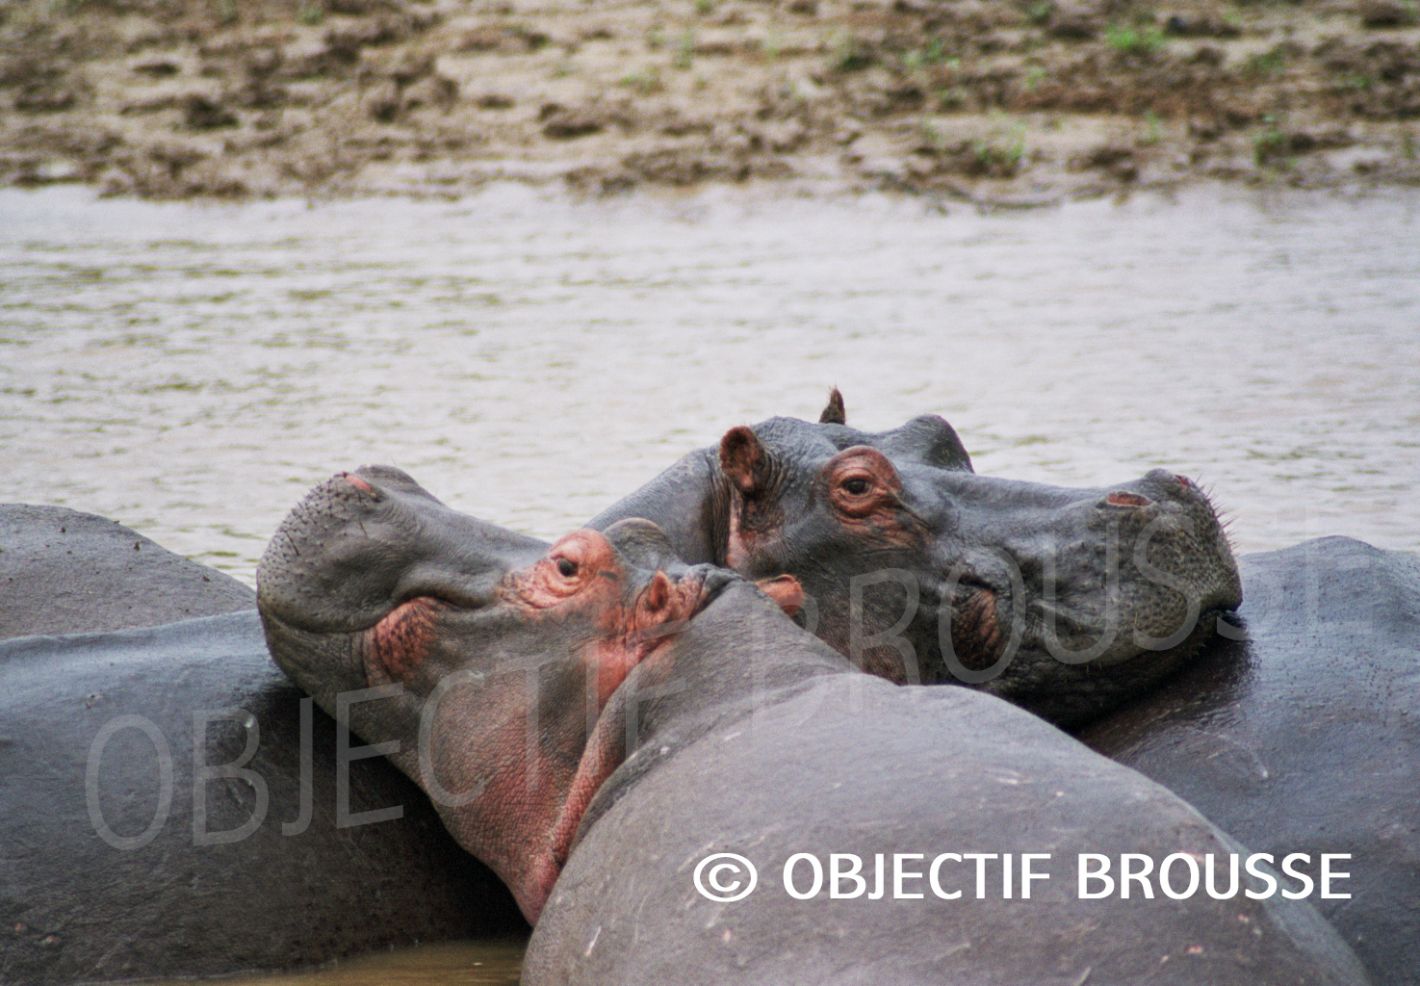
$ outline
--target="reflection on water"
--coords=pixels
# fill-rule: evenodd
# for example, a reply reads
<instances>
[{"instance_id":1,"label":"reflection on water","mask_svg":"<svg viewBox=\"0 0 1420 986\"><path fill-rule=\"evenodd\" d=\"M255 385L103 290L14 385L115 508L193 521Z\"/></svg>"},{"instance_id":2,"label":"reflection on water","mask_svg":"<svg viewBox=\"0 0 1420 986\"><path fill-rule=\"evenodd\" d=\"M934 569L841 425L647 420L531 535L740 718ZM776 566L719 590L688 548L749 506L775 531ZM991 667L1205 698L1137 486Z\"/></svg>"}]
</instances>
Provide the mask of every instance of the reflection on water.
<instances>
[{"instance_id":1,"label":"reflection on water","mask_svg":"<svg viewBox=\"0 0 1420 986\"><path fill-rule=\"evenodd\" d=\"M233 206L96 201L77 189L0 193L0 498L60 503L113 516L177 550L250 579L266 537L307 488L333 471L371 460L398 464L455 507L548 538L577 525L691 448L715 441L726 427L780 413L814 416L830 383L844 387L851 423L878 429L931 410L956 423L981 472L1080 486L1130 478L1158 465L1203 478L1235 519L1233 531L1242 550L1281 546L1323 533L1348 533L1387 546L1416 548L1420 500L1412 495L1420 440L1420 194L1396 191L1360 200L1300 196L1269 202L1206 190L1182 198L989 216L873 199L815 202L726 193L579 204L505 187L456 203L383 200L314 205L289 201Z\"/></svg>"},{"instance_id":2,"label":"reflection on water","mask_svg":"<svg viewBox=\"0 0 1420 986\"><path fill-rule=\"evenodd\" d=\"M219 980L221 986L409 986L433 984L458 984L462 986L517 986L524 942L456 942L425 946L407 950L363 957L341 963L329 969L307 974L227 979Z\"/></svg>"}]
</instances>

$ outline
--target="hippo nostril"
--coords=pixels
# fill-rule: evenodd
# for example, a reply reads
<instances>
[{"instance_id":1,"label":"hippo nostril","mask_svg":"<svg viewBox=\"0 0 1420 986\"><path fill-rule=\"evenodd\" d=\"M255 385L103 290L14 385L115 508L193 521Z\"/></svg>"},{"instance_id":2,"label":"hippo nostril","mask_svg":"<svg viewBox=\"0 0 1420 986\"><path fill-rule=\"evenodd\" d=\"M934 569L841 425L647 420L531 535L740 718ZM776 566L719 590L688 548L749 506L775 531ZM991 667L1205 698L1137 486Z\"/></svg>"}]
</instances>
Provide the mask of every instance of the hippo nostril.
<instances>
[{"instance_id":1,"label":"hippo nostril","mask_svg":"<svg viewBox=\"0 0 1420 986\"><path fill-rule=\"evenodd\" d=\"M352 473L346 472L341 472L337 474L337 478L343 479L349 484L366 493L374 493L373 487L362 478Z\"/></svg>"},{"instance_id":2,"label":"hippo nostril","mask_svg":"<svg viewBox=\"0 0 1420 986\"><path fill-rule=\"evenodd\" d=\"M1151 505L1152 501L1146 497L1135 493L1124 491L1114 491L1107 495L1106 503L1112 506L1141 508Z\"/></svg>"},{"instance_id":3,"label":"hippo nostril","mask_svg":"<svg viewBox=\"0 0 1420 986\"><path fill-rule=\"evenodd\" d=\"M1195 484L1187 477L1181 474L1176 474L1174 478L1185 490L1193 488Z\"/></svg>"}]
</instances>

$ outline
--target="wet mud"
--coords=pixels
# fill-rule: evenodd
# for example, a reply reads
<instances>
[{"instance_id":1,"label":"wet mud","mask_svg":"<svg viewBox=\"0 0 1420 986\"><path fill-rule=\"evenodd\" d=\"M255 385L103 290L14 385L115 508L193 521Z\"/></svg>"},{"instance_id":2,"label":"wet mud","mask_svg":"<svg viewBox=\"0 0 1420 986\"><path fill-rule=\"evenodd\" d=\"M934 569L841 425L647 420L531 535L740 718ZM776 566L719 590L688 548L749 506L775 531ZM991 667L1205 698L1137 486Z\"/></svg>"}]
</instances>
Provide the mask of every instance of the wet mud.
<instances>
[{"instance_id":1,"label":"wet mud","mask_svg":"<svg viewBox=\"0 0 1420 986\"><path fill-rule=\"evenodd\" d=\"M771 180L848 189L891 189L1006 204L1030 204L1206 180L1332 188L1420 182L1420 13L1410 0L1145 4L1115 0L851 0L685 0L679 3L413 0L13 0L0 7L0 184L87 182L110 193L162 198L283 195L462 194L499 179L566 185L584 193Z\"/></svg>"}]
</instances>

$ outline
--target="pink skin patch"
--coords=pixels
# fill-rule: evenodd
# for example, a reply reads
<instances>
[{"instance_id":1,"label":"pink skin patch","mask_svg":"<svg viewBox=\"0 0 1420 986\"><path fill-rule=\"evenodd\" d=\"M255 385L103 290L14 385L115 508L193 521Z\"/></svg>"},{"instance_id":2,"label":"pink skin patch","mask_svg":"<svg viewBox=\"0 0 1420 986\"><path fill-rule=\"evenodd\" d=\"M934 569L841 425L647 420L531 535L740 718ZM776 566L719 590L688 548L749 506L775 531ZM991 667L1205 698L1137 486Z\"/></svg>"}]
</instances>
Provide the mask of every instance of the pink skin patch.
<instances>
[{"instance_id":1,"label":"pink skin patch","mask_svg":"<svg viewBox=\"0 0 1420 986\"><path fill-rule=\"evenodd\" d=\"M352 473L343 472L338 475L351 485L364 492L373 493L373 487L362 478Z\"/></svg>"},{"instance_id":2,"label":"pink skin patch","mask_svg":"<svg viewBox=\"0 0 1420 986\"><path fill-rule=\"evenodd\" d=\"M795 616L803 606L804 592L798 579L791 575L787 574L760 580L756 583L758 588L778 604L781 609L789 616Z\"/></svg>"},{"instance_id":3,"label":"pink skin patch","mask_svg":"<svg viewBox=\"0 0 1420 986\"><path fill-rule=\"evenodd\" d=\"M530 569L509 575L505 583L507 599L537 609L547 609L594 585L619 584L621 576L614 549L603 535L593 530L581 530L565 536L553 545L546 556Z\"/></svg>"},{"instance_id":4,"label":"pink skin patch","mask_svg":"<svg viewBox=\"0 0 1420 986\"><path fill-rule=\"evenodd\" d=\"M508 575L499 592L506 601L523 608L532 620L544 613L561 620L570 606L591 614L593 638L577 654L599 710L604 709L632 671L672 637L698 609L704 597L704 580L695 577L673 580L663 572L656 572L632 601L624 597L627 575L610 543L596 531L578 531L560 540L533 567ZM598 789L624 757L624 720L614 716L599 718L571 776L539 770L547 785L531 798L526 788L504 801L526 805L541 805L560 799L555 815L522 819L517 830L517 872L505 876L525 916L534 924L555 884L586 809ZM525 775L514 772L506 782L526 785Z\"/></svg>"},{"instance_id":5,"label":"pink skin patch","mask_svg":"<svg viewBox=\"0 0 1420 986\"><path fill-rule=\"evenodd\" d=\"M1147 507L1153 502L1144 496L1124 491L1110 492L1106 498L1106 502L1112 506L1129 507Z\"/></svg>"},{"instance_id":6,"label":"pink skin patch","mask_svg":"<svg viewBox=\"0 0 1420 986\"><path fill-rule=\"evenodd\" d=\"M398 606L367 632L368 642L366 665L368 679L372 684L392 681L408 682L426 657L434 636L434 626L437 614L444 604L430 597L417 597Z\"/></svg>"},{"instance_id":7,"label":"pink skin patch","mask_svg":"<svg viewBox=\"0 0 1420 986\"><path fill-rule=\"evenodd\" d=\"M620 625L609 629L610 635L593 646L583 659L593 663L599 710L604 707L632 670L682 627L699 608L704 592L703 580L691 577L675 581L659 570L638 595L629 612L618 608L609 618ZM615 717L599 718L567 791L562 809L549 834L549 852L535 860L524 891L517 895L526 917L535 924L566 860L582 818L595 793L624 757L623 722Z\"/></svg>"}]
</instances>

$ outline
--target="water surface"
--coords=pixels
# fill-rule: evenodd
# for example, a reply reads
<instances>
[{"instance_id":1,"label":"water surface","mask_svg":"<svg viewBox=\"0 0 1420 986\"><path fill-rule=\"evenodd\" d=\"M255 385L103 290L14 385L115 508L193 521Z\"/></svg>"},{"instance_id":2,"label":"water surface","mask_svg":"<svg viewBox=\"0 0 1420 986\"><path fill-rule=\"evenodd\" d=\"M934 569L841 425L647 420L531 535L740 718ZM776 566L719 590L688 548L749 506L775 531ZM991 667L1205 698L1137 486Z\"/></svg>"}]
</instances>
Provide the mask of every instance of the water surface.
<instances>
[{"instance_id":1,"label":"water surface","mask_svg":"<svg viewBox=\"0 0 1420 986\"><path fill-rule=\"evenodd\" d=\"M362 957L339 963L328 969L309 973L219 980L220 986L420 986L455 983L465 986L518 986L524 942L459 942L428 945L412 949Z\"/></svg>"},{"instance_id":2,"label":"water surface","mask_svg":"<svg viewBox=\"0 0 1420 986\"><path fill-rule=\"evenodd\" d=\"M852 424L881 429L928 410L955 423L982 472L1062 484L1104 484L1162 465L1210 483L1244 551L1280 546L1323 533L1345 533L1391 547L1416 548L1420 521L1420 245L1420 193L1351 199L1193 191L1183 197L984 216L962 206L940 215L913 201L850 199L829 202L729 193L577 203L522 189L498 188L464 201L269 202L236 206L97 200L79 189L0 193L0 499L58 503L113 516L174 549L250 580L265 539L304 490L333 471L369 461L399 464L450 504L549 539L579 524L692 448L713 442L727 427L777 414L815 416L831 383L844 388Z\"/></svg>"}]
</instances>

